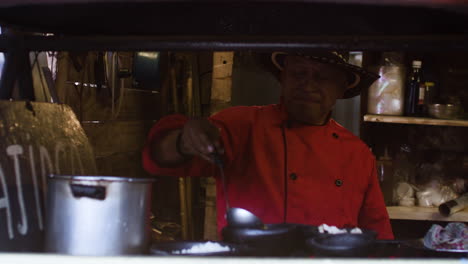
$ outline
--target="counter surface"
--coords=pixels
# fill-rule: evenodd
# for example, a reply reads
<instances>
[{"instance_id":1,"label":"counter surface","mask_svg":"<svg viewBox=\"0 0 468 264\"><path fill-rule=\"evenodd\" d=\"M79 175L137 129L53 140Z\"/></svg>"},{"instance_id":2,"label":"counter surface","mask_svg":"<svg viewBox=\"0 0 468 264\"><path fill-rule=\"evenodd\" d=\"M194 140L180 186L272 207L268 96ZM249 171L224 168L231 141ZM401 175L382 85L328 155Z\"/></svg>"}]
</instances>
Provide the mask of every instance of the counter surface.
<instances>
[{"instance_id":1,"label":"counter surface","mask_svg":"<svg viewBox=\"0 0 468 264\"><path fill-rule=\"evenodd\" d=\"M291 264L308 263L306 264L316 263L325 264L344 263L355 264L359 263L374 264L390 263L395 264L401 263L408 264L450 264L455 263L460 264L468 264L468 259L338 259L286 258L248 258L206 257L202 258L190 257L164 257L142 256L125 257L121 256L115 257L97 257L67 256L52 254L22 254L0 253L0 263L3 264L91 264L154 264L162 263L167 264L216 264L220 263L227 264Z\"/></svg>"}]
</instances>

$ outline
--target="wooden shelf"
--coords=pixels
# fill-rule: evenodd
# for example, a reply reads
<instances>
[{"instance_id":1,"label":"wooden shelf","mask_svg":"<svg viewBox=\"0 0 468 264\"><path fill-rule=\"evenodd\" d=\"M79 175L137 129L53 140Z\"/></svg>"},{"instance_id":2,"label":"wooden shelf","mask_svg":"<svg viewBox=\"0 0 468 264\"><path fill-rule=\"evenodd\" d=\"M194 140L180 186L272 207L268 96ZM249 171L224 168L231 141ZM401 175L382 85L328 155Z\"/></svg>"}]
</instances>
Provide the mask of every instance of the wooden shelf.
<instances>
[{"instance_id":1,"label":"wooden shelf","mask_svg":"<svg viewBox=\"0 0 468 264\"><path fill-rule=\"evenodd\" d=\"M441 221L464 222L468 222L468 209L455 213L448 217L444 217L438 212L438 208L420 207L415 207L393 206L388 206L387 209L390 219L415 220Z\"/></svg>"},{"instance_id":2,"label":"wooden shelf","mask_svg":"<svg viewBox=\"0 0 468 264\"><path fill-rule=\"evenodd\" d=\"M468 127L468 120L455 120L437 119L418 117L393 116L376 115L366 114L368 115L364 115L364 121L367 122L392 123L401 124L431 125L440 126L449 126Z\"/></svg>"}]
</instances>

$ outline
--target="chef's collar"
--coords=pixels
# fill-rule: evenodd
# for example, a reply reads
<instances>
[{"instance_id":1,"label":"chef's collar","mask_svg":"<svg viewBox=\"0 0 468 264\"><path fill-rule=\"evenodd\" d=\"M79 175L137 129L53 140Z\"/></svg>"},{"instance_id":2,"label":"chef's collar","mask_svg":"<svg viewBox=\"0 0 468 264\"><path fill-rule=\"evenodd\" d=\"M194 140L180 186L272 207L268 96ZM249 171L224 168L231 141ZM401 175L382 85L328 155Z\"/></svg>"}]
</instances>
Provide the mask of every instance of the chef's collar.
<instances>
[{"instance_id":1,"label":"chef's collar","mask_svg":"<svg viewBox=\"0 0 468 264\"><path fill-rule=\"evenodd\" d=\"M280 104L278 105L279 115L278 125L283 126L283 125L287 127L288 128L298 127L309 126L317 127L326 126L330 123L331 117L332 112L330 111L326 120L323 125L311 125L296 121L290 118L285 105L283 97L280 97Z\"/></svg>"}]
</instances>

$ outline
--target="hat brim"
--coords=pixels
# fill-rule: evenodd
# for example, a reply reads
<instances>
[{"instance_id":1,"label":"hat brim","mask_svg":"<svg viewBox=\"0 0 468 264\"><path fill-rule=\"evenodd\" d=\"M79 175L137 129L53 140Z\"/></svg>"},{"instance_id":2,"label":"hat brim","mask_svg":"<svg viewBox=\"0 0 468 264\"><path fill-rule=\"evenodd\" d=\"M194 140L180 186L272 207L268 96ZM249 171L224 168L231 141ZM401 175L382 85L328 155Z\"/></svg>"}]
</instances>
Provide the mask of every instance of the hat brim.
<instances>
[{"instance_id":1,"label":"hat brim","mask_svg":"<svg viewBox=\"0 0 468 264\"><path fill-rule=\"evenodd\" d=\"M310 59L323 63L332 64L340 68L348 73L351 73L355 75L355 78L353 82L349 84L343 96L344 99L351 98L356 96L360 94L363 89L367 89L374 81L380 78L379 75L365 70L361 67L338 60L327 58L329 57L317 56L313 54L306 56ZM284 59L289 55L294 55L286 52L273 52L271 56L271 61L281 72L284 68Z\"/></svg>"}]
</instances>

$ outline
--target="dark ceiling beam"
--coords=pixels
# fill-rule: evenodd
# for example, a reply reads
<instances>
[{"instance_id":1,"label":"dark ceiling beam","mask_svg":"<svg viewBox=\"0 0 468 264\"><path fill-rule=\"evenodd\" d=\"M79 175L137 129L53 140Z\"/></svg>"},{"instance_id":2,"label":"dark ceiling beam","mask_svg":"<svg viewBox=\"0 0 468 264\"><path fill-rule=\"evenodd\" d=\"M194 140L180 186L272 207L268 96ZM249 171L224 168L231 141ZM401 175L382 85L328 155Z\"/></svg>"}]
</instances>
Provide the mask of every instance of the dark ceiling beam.
<instances>
[{"instance_id":1,"label":"dark ceiling beam","mask_svg":"<svg viewBox=\"0 0 468 264\"><path fill-rule=\"evenodd\" d=\"M278 3L278 2L285 3L295 3L299 2L312 3L319 3L360 4L385 5L400 6L424 6L426 7L463 6L467 4L465 0L415 0L411 1L405 0L378 0L380 1L372 0L273 0L218 0L215 2L232 3L230 2L240 3L244 2L271 3L271 2ZM27 5L43 5L66 4L89 4L90 0L2 0L0 3L0 7L24 6ZM194 3L201 3L199 4L210 2L206 0L171 0L171 2L176 2L185 3L189 2ZM140 3L165 3L169 0L140 0ZM93 3L112 3L112 1L106 0L94 0ZM120 2L135 3L135 0L120 0Z\"/></svg>"},{"instance_id":2,"label":"dark ceiling beam","mask_svg":"<svg viewBox=\"0 0 468 264\"><path fill-rule=\"evenodd\" d=\"M436 51L457 51L468 50L468 34L463 35L434 35L412 36L65 36L61 37L51 36L0 36L0 50L4 51L21 45L24 49L34 51L132 51L225 51L248 50L262 51L287 50L325 49L342 50L363 50L376 51L395 50Z\"/></svg>"}]
</instances>

